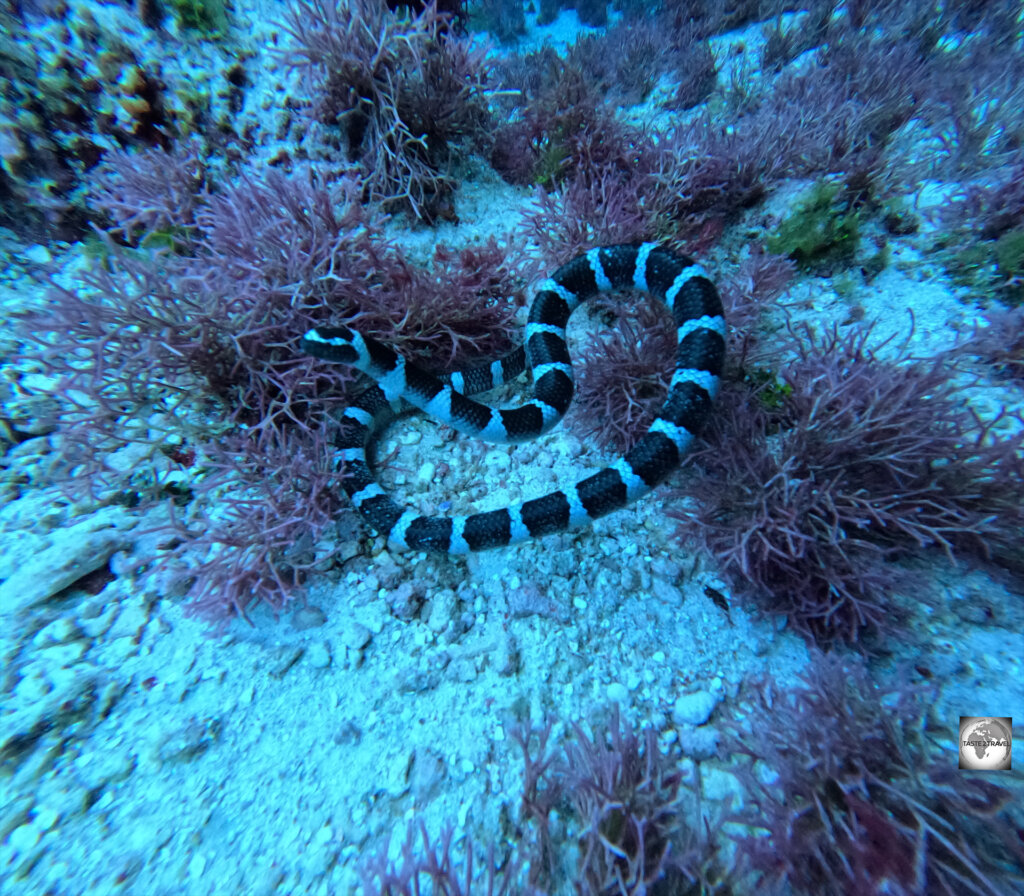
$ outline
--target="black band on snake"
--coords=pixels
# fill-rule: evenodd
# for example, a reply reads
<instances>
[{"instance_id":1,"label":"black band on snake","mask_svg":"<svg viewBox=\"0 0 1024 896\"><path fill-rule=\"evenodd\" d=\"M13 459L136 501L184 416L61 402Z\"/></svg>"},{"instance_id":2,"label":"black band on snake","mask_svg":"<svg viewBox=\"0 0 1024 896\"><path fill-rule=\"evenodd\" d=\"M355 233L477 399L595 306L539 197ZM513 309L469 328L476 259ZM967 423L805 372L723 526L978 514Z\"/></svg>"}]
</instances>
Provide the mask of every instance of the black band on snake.
<instances>
[{"instance_id":1,"label":"black band on snake","mask_svg":"<svg viewBox=\"0 0 1024 896\"><path fill-rule=\"evenodd\" d=\"M389 548L461 553L507 545L580 526L631 503L663 481L676 466L709 416L723 366L726 330L720 297L703 269L692 260L650 243L596 248L566 264L539 285L527 320L525 345L499 361L439 379L405 361L389 348L346 327L312 329L301 341L302 350L321 359L352 365L376 380L342 414L336 446L344 490L373 529L387 538ZM537 437L559 422L572 400L574 384L564 329L573 310L597 293L632 288L647 291L664 301L674 316L678 342L676 365L666 400L654 422L632 449L610 466L575 484L508 508L466 516L424 517L394 502L377 483L367 460L367 447L376 432L408 403L430 414L465 434L494 442L520 442ZM528 367L532 373L536 398L514 409L494 409L465 397L512 380Z\"/></svg>"}]
</instances>

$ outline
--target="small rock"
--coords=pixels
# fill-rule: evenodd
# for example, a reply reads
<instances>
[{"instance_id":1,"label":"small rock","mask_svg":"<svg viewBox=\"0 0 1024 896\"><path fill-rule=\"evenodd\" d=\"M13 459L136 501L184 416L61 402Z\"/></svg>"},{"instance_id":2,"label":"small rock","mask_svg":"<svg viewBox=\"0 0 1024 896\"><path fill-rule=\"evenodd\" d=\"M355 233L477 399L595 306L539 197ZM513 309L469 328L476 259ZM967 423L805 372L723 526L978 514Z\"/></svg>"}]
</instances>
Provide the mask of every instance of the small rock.
<instances>
[{"instance_id":1,"label":"small rock","mask_svg":"<svg viewBox=\"0 0 1024 896\"><path fill-rule=\"evenodd\" d=\"M673 606L677 605L681 602L682 596L679 588L670 581L660 578L653 578L650 588L653 597L663 604L669 606Z\"/></svg>"},{"instance_id":2,"label":"small rock","mask_svg":"<svg viewBox=\"0 0 1024 896\"><path fill-rule=\"evenodd\" d=\"M381 559L375 572L381 588L390 589L397 587L403 576L403 571L390 555L384 555Z\"/></svg>"},{"instance_id":3,"label":"small rock","mask_svg":"<svg viewBox=\"0 0 1024 896\"><path fill-rule=\"evenodd\" d=\"M506 633L499 637L498 646L494 656L495 668L499 675L510 676L514 675L520 670L521 657L518 645L514 637Z\"/></svg>"},{"instance_id":4,"label":"small rock","mask_svg":"<svg viewBox=\"0 0 1024 896\"><path fill-rule=\"evenodd\" d=\"M534 582L528 582L517 587L511 585L506 597L509 612L514 619L526 618L532 615L538 615L552 619L560 623L565 624L571 621L571 613L565 603L550 596L546 593Z\"/></svg>"},{"instance_id":5,"label":"small rock","mask_svg":"<svg viewBox=\"0 0 1024 896\"><path fill-rule=\"evenodd\" d=\"M702 761L714 758L717 754L719 739L719 733L715 728L708 726L697 727L685 725L677 727L678 743L684 755L696 761Z\"/></svg>"},{"instance_id":6,"label":"small rock","mask_svg":"<svg viewBox=\"0 0 1024 896\"><path fill-rule=\"evenodd\" d=\"M424 600L423 594L417 591L411 583L404 582L385 595L385 600L392 615L403 621L410 621L418 616L422 608Z\"/></svg>"},{"instance_id":7,"label":"small rock","mask_svg":"<svg viewBox=\"0 0 1024 896\"><path fill-rule=\"evenodd\" d=\"M677 581L682 572L682 568L678 562L667 557L659 557L653 561L651 565L652 571L655 575L668 582L673 583Z\"/></svg>"},{"instance_id":8,"label":"small rock","mask_svg":"<svg viewBox=\"0 0 1024 896\"><path fill-rule=\"evenodd\" d=\"M305 648L298 646L294 647L290 646L283 646L277 651L277 655L272 662L269 671L269 675L276 679L281 679L295 665L305 652Z\"/></svg>"},{"instance_id":9,"label":"small rock","mask_svg":"<svg viewBox=\"0 0 1024 896\"><path fill-rule=\"evenodd\" d=\"M359 743L362 737L362 732L355 722L349 719L341 722L335 730L332 739L336 745L355 745Z\"/></svg>"},{"instance_id":10,"label":"small rock","mask_svg":"<svg viewBox=\"0 0 1024 896\"><path fill-rule=\"evenodd\" d=\"M711 766L702 767L702 778L703 794L709 801L720 802L729 797L733 798L732 807L741 807L744 803L745 791L738 778L730 772Z\"/></svg>"},{"instance_id":11,"label":"small rock","mask_svg":"<svg viewBox=\"0 0 1024 896\"><path fill-rule=\"evenodd\" d=\"M43 265L51 263L53 259L50 252L46 246L41 244L34 244L23 249L23 254L26 260L34 264Z\"/></svg>"},{"instance_id":12,"label":"small rock","mask_svg":"<svg viewBox=\"0 0 1024 896\"><path fill-rule=\"evenodd\" d=\"M956 616L963 621L972 625L981 626L993 626L995 622L995 615L992 605L981 596L976 594L977 600L964 602L958 602L954 605L953 610Z\"/></svg>"},{"instance_id":13,"label":"small rock","mask_svg":"<svg viewBox=\"0 0 1024 896\"><path fill-rule=\"evenodd\" d=\"M5 862L8 873L13 871L16 876L20 876L36 863L44 851L40 844L43 832L30 821L13 830L8 836L4 844L6 853Z\"/></svg>"},{"instance_id":14,"label":"small rock","mask_svg":"<svg viewBox=\"0 0 1024 896\"><path fill-rule=\"evenodd\" d=\"M39 649L68 643L80 639L82 634L71 620L61 616L39 630L32 639L32 644Z\"/></svg>"},{"instance_id":15,"label":"small rock","mask_svg":"<svg viewBox=\"0 0 1024 896\"><path fill-rule=\"evenodd\" d=\"M408 780L410 791L419 804L428 804L439 791L443 782L447 778L444 758L434 750L426 749L417 749L414 754Z\"/></svg>"},{"instance_id":16,"label":"small rock","mask_svg":"<svg viewBox=\"0 0 1024 896\"><path fill-rule=\"evenodd\" d=\"M27 665L22 671L20 679L13 689L14 694L22 705L36 704L53 690L53 686L45 672L42 664L36 663Z\"/></svg>"},{"instance_id":17,"label":"small rock","mask_svg":"<svg viewBox=\"0 0 1024 896\"><path fill-rule=\"evenodd\" d=\"M329 650L323 642L314 642L309 648L307 652L308 659L311 665L315 668L323 669L329 666L331 662L331 655Z\"/></svg>"},{"instance_id":18,"label":"small rock","mask_svg":"<svg viewBox=\"0 0 1024 896\"><path fill-rule=\"evenodd\" d=\"M300 608L292 615L292 624L296 631L304 631L321 627L326 624L326 615L318 606L308 605Z\"/></svg>"},{"instance_id":19,"label":"small rock","mask_svg":"<svg viewBox=\"0 0 1024 896\"><path fill-rule=\"evenodd\" d=\"M30 811L34 803L34 798L28 794L17 796L11 794L8 803L0 808L0 840L7 838L11 831L28 821Z\"/></svg>"},{"instance_id":20,"label":"small rock","mask_svg":"<svg viewBox=\"0 0 1024 896\"><path fill-rule=\"evenodd\" d=\"M86 791L97 791L111 784L126 780L135 769L136 757L122 748L116 749L93 750L82 754L74 761L74 774L77 781Z\"/></svg>"},{"instance_id":21,"label":"small rock","mask_svg":"<svg viewBox=\"0 0 1024 896\"><path fill-rule=\"evenodd\" d=\"M436 670L408 670L400 673L396 678L394 684L396 690L401 693L414 694L419 694L434 690L441 684L441 673Z\"/></svg>"},{"instance_id":22,"label":"small rock","mask_svg":"<svg viewBox=\"0 0 1024 896\"><path fill-rule=\"evenodd\" d=\"M695 787L700 786L697 773L697 766L693 759L685 757L679 761L678 767L682 777L682 783L684 787Z\"/></svg>"},{"instance_id":23,"label":"small rock","mask_svg":"<svg viewBox=\"0 0 1024 896\"><path fill-rule=\"evenodd\" d=\"M153 445L141 442L132 442L117 450L106 455L103 460L104 466L116 472L128 475L137 469L149 458L153 455L155 449Z\"/></svg>"},{"instance_id":24,"label":"small rock","mask_svg":"<svg viewBox=\"0 0 1024 896\"><path fill-rule=\"evenodd\" d=\"M444 631L453 623L457 602L455 592L450 589L441 589L431 597L427 623L428 627L437 634Z\"/></svg>"},{"instance_id":25,"label":"small rock","mask_svg":"<svg viewBox=\"0 0 1024 896\"><path fill-rule=\"evenodd\" d=\"M158 756L162 762L187 762L204 752L220 739L221 725L220 720L213 718L198 719L193 718L182 729L169 735L159 747Z\"/></svg>"},{"instance_id":26,"label":"small rock","mask_svg":"<svg viewBox=\"0 0 1024 896\"><path fill-rule=\"evenodd\" d=\"M767 787L773 786L779 781L780 777L779 771L762 760L758 760L754 763L753 770L755 778L763 785Z\"/></svg>"},{"instance_id":27,"label":"small rock","mask_svg":"<svg viewBox=\"0 0 1024 896\"><path fill-rule=\"evenodd\" d=\"M143 630L150 618L151 604L141 595L137 595L130 600L121 603L118 607L118 614L106 635L107 640L112 641L125 637L129 637L137 644L141 639Z\"/></svg>"},{"instance_id":28,"label":"small rock","mask_svg":"<svg viewBox=\"0 0 1024 896\"><path fill-rule=\"evenodd\" d=\"M680 696L673 705L672 716L673 721L677 726L682 725L700 726L707 722L718 703L719 698L707 691L698 691L693 693Z\"/></svg>"},{"instance_id":29,"label":"small rock","mask_svg":"<svg viewBox=\"0 0 1024 896\"><path fill-rule=\"evenodd\" d=\"M95 641L104 636L112 626L118 612L118 605L113 601L105 602L97 598L92 603L83 606L78 618L78 624L82 633L88 640Z\"/></svg>"},{"instance_id":30,"label":"small rock","mask_svg":"<svg viewBox=\"0 0 1024 896\"><path fill-rule=\"evenodd\" d=\"M69 527L64 536L37 553L27 557L0 586L0 615L13 615L44 602L84 577L106 566L112 553L125 547L127 535L112 528L89 531L85 526Z\"/></svg>"},{"instance_id":31,"label":"small rock","mask_svg":"<svg viewBox=\"0 0 1024 896\"><path fill-rule=\"evenodd\" d=\"M339 629L339 637L342 644L347 648L358 651L366 647L372 639L372 633L367 627L352 619L348 619L343 621Z\"/></svg>"},{"instance_id":32,"label":"small rock","mask_svg":"<svg viewBox=\"0 0 1024 896\"><path fill-rule=\"evenodd\" d=\"M81 640L73 643L55 644L40 651L39 655L45 657L46 662L53 666L68 668L77 664L88 650L90 646Z\"/></svg>"},{"instance_id":33,"label":"small rock","mask_svg":"<svg viewBox=\"0 0 1024 896\"><path fill-rule=\"evenodd\" d=\"M620 704L628 703L630 698L630 693L628 688L620 682L613 682L607 686L607 694L609 699L614 702Z\"/></svg>"}]
</instances>

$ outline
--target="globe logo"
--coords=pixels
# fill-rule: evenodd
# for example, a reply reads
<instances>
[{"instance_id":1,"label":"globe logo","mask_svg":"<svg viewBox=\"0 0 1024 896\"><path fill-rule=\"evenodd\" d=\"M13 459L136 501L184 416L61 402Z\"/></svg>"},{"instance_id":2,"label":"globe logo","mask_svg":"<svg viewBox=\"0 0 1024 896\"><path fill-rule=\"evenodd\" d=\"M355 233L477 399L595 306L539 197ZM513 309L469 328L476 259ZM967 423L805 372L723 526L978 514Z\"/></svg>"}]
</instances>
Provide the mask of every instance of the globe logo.
<instances>
[{"instance_id":1,"label":"globe logo","mask_svg":"<svg viewBox=\"0 0 1024 896\"><path fill-rule=\"evenodd\" d=\"M959 745L960 762L958 766L962 769L981 770L992 770L1007 769L1011 768L1012 726L1011 719L1003 717L961 717Z\"/></svg>"}]
</instances>

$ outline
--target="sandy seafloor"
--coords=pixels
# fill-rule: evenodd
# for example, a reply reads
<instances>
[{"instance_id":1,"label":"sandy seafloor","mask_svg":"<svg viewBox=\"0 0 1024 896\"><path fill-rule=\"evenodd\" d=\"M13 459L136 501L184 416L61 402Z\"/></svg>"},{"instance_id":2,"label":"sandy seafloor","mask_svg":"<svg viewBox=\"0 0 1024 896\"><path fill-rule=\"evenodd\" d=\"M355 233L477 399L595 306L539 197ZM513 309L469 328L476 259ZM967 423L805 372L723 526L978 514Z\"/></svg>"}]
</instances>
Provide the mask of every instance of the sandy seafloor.
<instances>
[{"instance_id":1,"label":"sandy seafloor","mask_svg":"<svg viewBox=\"0 0 1024 896\"><path fill-rule=\"evenodd\" d=\"M44 488L8 497L0 510L0 632L4 659L2 740L17 756L0 779L0 890L5 894L349 893L355 890L357 860L390 844L396 853L411 820L422 820L432 835L453 824L456 840L500 843L518 809L523 764L507 728L528 706L532 719L594 720L615 703L636 727L653 726L663 744L684 747L684 811L693 812L698 784L706 813L743 794L727 760L716 757L717 727L742 685L768 676L783 690L809 662L804 640L732 593L710 556L680 547L658 491L586 530L459 559L388 554L377 539L372 555L350 563L340 576L311 578L306 599L276 621L265 609L214 634L146 569L155 545L138 531L164 513L69 506L56 489ZM938 689L933 715L949 724L950 764L955 767L954 734L959 715L1024 715L1024 586L994 568L953 563L933 552L908 562L915 586L891 599L909 613L905 639L871 666L880 677L908 662L929 668ZM455 511L498 507L582 476L612 459L560 427L542 440L512 449L451 437L422 416L400 421L385 437L385 450L399 448L384 481L427 509L453 499ZM881 336L905 332L909 309L917 319L913 347L925 354L951 345L978 317L976 306L922 259L923 234L893 238L890 268L856 295ZM504 185L484 164L470 161L457 198L461 223L411 232L405 244L464 243L500 231L527 207L531 193ZM38 286L20 272L54 257L73 273L75 247L14 246L1 296L9 309L31 300ZM827 279L802 277L791 286L791 298L814 301L806 316L825 322L842 319L848 308ZM240 39L258 56L280 8L235 4L235 18L256 17L257 27ZM72 584L97 555L109 556L114 579L97 595ZM529 41L568 41L578 28L574 14L564 13L551 28L531 30ZM981 407L1020 400L1021 395L996 384L972 392ZM270 84L287 78L270 57L249 68ZM921 209L943 200L943 184L928 184L919 195ZM783 209L792 193L784 190L755 213L761 218ZM731 596L728 616L704 594L707 585ZM42 464L44 457L22 447L8 466ZM716 38L720 57L739 35ZM400 609L409 602L423 605L410 619ZM200 51L180 64L202 67ZM685 491L685 471L669 484ZM999 783L1020 782L1018 769ZM451 471L434 484L441 463Z\"/></svg>"}]
</instances>

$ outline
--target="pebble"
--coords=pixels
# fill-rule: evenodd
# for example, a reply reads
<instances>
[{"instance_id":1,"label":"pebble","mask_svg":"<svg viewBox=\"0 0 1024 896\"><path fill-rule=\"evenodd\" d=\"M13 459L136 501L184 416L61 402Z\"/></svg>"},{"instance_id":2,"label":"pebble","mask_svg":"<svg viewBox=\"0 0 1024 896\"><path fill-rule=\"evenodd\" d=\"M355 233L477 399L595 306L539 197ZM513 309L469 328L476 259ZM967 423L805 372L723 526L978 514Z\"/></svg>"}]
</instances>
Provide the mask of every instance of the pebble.
<instances>
[{"instance_id":1,"label":"pebble","mask_svg":"<svg viewBox=\"0 0 1024 896\"><path fill-rule=\"evenodd\" d=\"M719 698L707 691L699 691L681 696L674 703L672 711L672 719L677 726L686 725L700 726L707 722L718 703Z\"/></svg>"},{"instance_id":2,"label":"pebble","mask_svg":"<svg viewBox=\"0 0 1024 896\"><path fill-rule=\"evenodd\" d=\"M440 789L447 776L446 765L443 755L435 750L427 748L415 750L411 767L407 775L407 780L410 791L418 803L425 804L430 802Z\"/></svg>"},{"instance_id":3,"label":"pebble","mask_svg":"<svg viewBox=\"0 0 1024 896\"><path fill-rule=\"evenodd\" d=\"M53 688L49 680L41 669L30 667L22 673L20 679L14 687L13 692L21 703L27 705L36 703L51 692Z\"/></svg>"},{"instance_id":4,"label":"pebble","mask_svg":"<svg viewBox=\"0 0 1024 896\"><path fill-rule=\"evenodd\" d=\"M319 641L311 644L306 654L309 662L315 668L321 669L329 667L331 661L331 655L329 650L324 643Z\"/></svg>"},{"instance_id":5,"label":"pebble","mask_svg":"<svg viewBox=\"0 0 1024 896\"><path fill-rule=\"evenodd\" d=\"M59 813L51 807L40 807L35 812L34 822L36 827L43 832L48 831L56 825Z\"/></svg>"},{"instance_id":6,"label":"pebble","mask_svg":"<svg viewBox=\"0 0 1024 896\"><path fill-rule=\"evenodd\" d=\"M696 761L702 761L714 758L717 754L719 741L719 732L711 726L693 727L695 726L680 725L677 729L679 745L684 755Z\"/></svg>"},{"instance_id":7,"label":"pebble","mask_svg":"<svg viewBox=\"0 0 1024 896\"><path fill-rule=\"evenodd\" d=\"M61 645L79 639L82 635L72 620L66 617L60 617L39 630L32 639L33 646L39 648L46 648L57 645Z\"/></svg>"},{"instance_id":8,"label":"pebble","mask_svg":"<svg viewBox=\"0 0 1024 896\"><path fill-rule=\"evenodd\" d=\"M457 603L455 592L450 589L441 589L431 597L429 605L429 615L427 619L427 625L433 632L438 633L444 632L453 622Z\"/></svg>"},{"instance_id":9,"label":"pebble","mask_svg":"<svg viewBox=\"0 0 1024 896\"><path fill-rule=\"evenodd\" d=\"M343 622L339 629L339 636L342 643L345 647L355 650L361 650L369 644L372 638L372 633L367 627L352 619L348 619Z\"/></svg>"},{"instance_id":10,"label":"pebble","mask_svg":"<svg viewBox=\"0 0 1024 896\"><path fill-rule=\"evenodd\" d=\"M53 260L50 251L45 245L39 244L34 244L24 249L23 253L25 258L32 263L41 265L48 264Z\"/></svg>"},{"instance_id":11,"label":"pebble","mask_svg":"<svg viewBox=\"0 0 1024 896\"><path fill-rule=\"evenodd\" d=\"M624 704L628 702L630 697L630 691L626 686L619 682L613 682L608 685L606 690L608 698L612 701L619 704Z\"/></svg>"},{"instance_id":12,"label":"pebble","mask_svg":"<svg viewBox=\"0 0 1024 896\"><path fill-rule=\"evenodd\" d=\"M22 825L11 832L6 841L5 845L9 855L22 859L23 863L27 864L26 859L39 842L44 833L31 822Z\"/></svg>"},{"instance_id":13,"label":"pebble","mask_svg":"<svg viewBox=\"0 0 1024 896\"><path fill-rule=\"evenodd\" d=\"M68 643L54 644L40 651L49 664L67 668L76 664L89 649L89 645L83 641Z\"/></svg>"},{"instance_id":14,"label":"pebble","mask_svg":"<svg viewBox=\"0 0 1024 896\"><path fill-rule=\"evenodd\" d=\"M78 617L78 625L83 635L90 641L95 641L105 635L111 627L118 613L118 605L113 602L106 604L99 600L93 602L82 607Z\"/></svg>"},{"instance_id":15,"label":"pebble","mask_svg":"<svg viewBox=\"0 0 1024 896\"><path fill-rule=\"evenodd\" d=\"M96 791L111 784L126 780L136 767L136 757L123 748L115 749L108 746L105 750L92 750L79 756L74 764L74 775L77 782L88 791Z\"/></svg>"},{"instance_id":16,"label":"pebble","mask_svg":"<svg viewBox=\"0 0 1024 896\"><path fill-rule=\"evenodd\" d=\"M127 475L137 469L153 454L154 450L152 445L140 442L133 442L105 456L103 461L104 465L113 471Z\"/></svg>"},{"instance_id":17,"label":"pebble","mask_svg":"<svg viewBox=\"0 0 1024 896\"><path fill-rule=\"evenodd\" d=\"M680 760L678 767L682 777L682 783L684 787L694 787L701 786L701 782L698 780L697 765L693 760L687 757Z\"/></svg>"},{"instance_id":18,"label":"pebble","mask_svg":"<svg viewBox=\"0 0 1024 896\"><path fill-rule=\"evenodd\" d=\"M34 797L26 794L21 796L12 798L5 806L0 807L0 840L5 840L13 830L28 821L30 811L34 803Z\"/></svg>"},{"instance_id":19,"label":"pebble","mask_svg":"<svg viewBox=\"0 0 1024 896\"><path fill-rule=\"evenodd\" d=\"M506 676L514 675L520 670L521 658L520 651L517 641L511 634L505 633L500 638L494 654L494 664L499 675Z\"/></svg>"},{"instance_id":20,"label":"pebble","mask_svg":"<svg viewBox=\"0 0 1024 896\"><path fill-rule=\"evenodd\" d=\"M163 763L180 762L188 762L205 752L221 738L221 723L217 718L192 718L178 729L165 735L157 750L158 759Z\"/></svg>"},{"instance_id":21,"label":"pebble","mask_svg":"<svg viewBox=\"0 0 1024 896\"><path fill-rule=\"evenodd\" d=\"M64 537L54 541L49 547L25 557L12 574L0 586L0 608L3 615L13 615L45 601L85 576L105 566L113 553L125 547L127 536L111 528L88 532L85 525L67 528Z\"/></svg>"},{"instance_id":22,"label":"pebble","mask_svg":"<svg viewBox=\"0 0 1024 896\"><path fill-rule=\"evenodd\" d=\"M778 771L766 763L762 760L757 760L753 766L754 777L763 785L770 787L777 783L780 778Z\"/></svg>"},{"instance_id":23,"label":"pebble","mask_svg":"<svg viewBox=\"0 0 1024 896\"><path fill-rule=\"evenodd\" d=\"M728 798L733 797L733 807L742 807L744 800L744 789L739 780L735 775L728 771L710 765L702 767L702 776L703 796L709 800L717 802L721 802Z\"/></svg>"},{"instance_id":24,"label":"pebble","mask_svg":"<svg viewBox=\"0 0 1024 896\"><path fill-rule=\"evenodd\" d=\"M283 678L289 671L302 657L305 651L304 646L288 645L283 645L270 653L270 661L267 667L268 673L272 678L279 679Z\"/></svg>"},{"instance_id":25,"label":"pebble","mask_svg":"<svg viewBox=\"0 0 1024 896\"><path fill-rule=\"evenodd\" d=\"M303 631L321 627L326 624L327 619L326 615L322 609L313 605L306 605L296 610L292 617L292 624L296 631Z\"/></svg>"}]
</instances>

